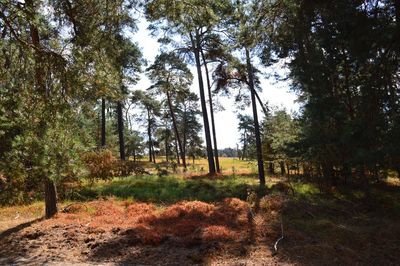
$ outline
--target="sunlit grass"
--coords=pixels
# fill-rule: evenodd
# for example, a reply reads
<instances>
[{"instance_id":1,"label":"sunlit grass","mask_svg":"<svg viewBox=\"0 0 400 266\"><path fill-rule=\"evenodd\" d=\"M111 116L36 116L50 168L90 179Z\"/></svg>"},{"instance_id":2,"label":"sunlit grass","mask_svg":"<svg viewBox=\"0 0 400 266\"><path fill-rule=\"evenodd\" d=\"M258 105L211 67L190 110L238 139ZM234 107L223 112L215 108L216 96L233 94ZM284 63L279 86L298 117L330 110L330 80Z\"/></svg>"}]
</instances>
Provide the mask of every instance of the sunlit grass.
<instances>
[{"instance_id":1,"label":"sunlit grass","mask_svg":"<svg viewBox=\"0 0 400 266\"><path fill-rule=\"evenodd\" d=\"M149 176L133 176L121 178L116 178L107 182L99 182L90 187L89 185L76 192L83 198L87 199L92 199L100 197L115 197L123 199L129 199L148 202L161 203L172 203L184 200L199 200L209 202L217 201L229 197L236 197L242 199L246 199L248 190L256 190L258 186L258 181L256 176L244 176L238 175L234 177L225 177L214 179L210 178L192 179L186 179L172 175L161 177L153 175Z\"/></svg>"}]
</instances>

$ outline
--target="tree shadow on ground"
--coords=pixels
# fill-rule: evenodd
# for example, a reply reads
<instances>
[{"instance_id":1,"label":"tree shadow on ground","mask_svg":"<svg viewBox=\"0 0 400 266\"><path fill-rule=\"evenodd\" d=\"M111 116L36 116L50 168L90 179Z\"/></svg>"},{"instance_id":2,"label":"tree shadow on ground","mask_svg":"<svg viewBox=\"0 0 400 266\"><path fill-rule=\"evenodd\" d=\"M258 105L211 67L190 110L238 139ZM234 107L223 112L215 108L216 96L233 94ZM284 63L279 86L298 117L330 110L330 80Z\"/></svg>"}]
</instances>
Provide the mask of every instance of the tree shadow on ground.
<instances>
[{"instance_id":1,"label":"tree shadow on ground","mask_svg":"<svg viewBox=\"0 0 400 266\"><path fill-rule=\"evenodd\" d=\"M12 234L15 233L17 233L22 230L33 225L34 224L44 220L43 216L42 218L38 218L27 222L22 223L14 227L8 229L0 233L0 241Z\"/></svg>"},{"instance_id":2,"label":"tree shadow on ground","mask_svg":"<svg viewBox=\"0 0 400 266\"><path fill-rule=\"evenodd\" d=\"M400 235L400 217L394 199L400 196L399 192L390 191L390 195L383 196L387 191L380 191L380 198L385 197L383 201L378 199L372 204L365 202L363 198L355 197L350 191L339 189L331 194L292 198L283 211L284 239L279 245L277 256L284 261L289 261L301 265L395 265L399 262L396 254L400 254L400 244L398 236Z\"/></svg>"},{"instance_id":3,"label":"tree shadow on ground","mask_svg":"<svg viewBox=\"0 0 400 266\"><path fill-rule=\"evenodd\" d=\"M86 263L110 263L120 265L208 265L213 262L225 265L269 265L273 264L320 265L397 265L397 256L400 252L400 215L396 214L397 202L388 201L399 198L399 193L391 190L386 191L385 201L378 200L375 208L365 208L361 199L344 195L333 196L309 193L309 190L297 190L295 196L290 193L285 195L277 194L278 187L274 190L268 191L267 202L260 201L260 207L265 209L249 219L248 204L237 199L229 199L213 204L202 202L182 202L161 208L145 209L149 204L132 203L124 209L123 203L108 201L97 201L102 207L99 212L88 214L93 216L89 227L86 220L79 221L73 214L61 214L61 218L33 224L29 231L22 234L17 230L4 238L0 248L8 246L6 251L0 250L0 257L11 256L6 252L15 252L15 257L28 254L27 247L40 244L35 254L41 257L29 258L32 265L52 261L70 262L75 260ZM278 251L275 255L272 250L275 242L280 236L280 213L283 217L284 239L278 244ZM280 198L285 198L285 204L278 205ZM101 215L96 226L93 218ZM66 221L62 224L56 224L62 217ZM118 203L116 210L106 211ZM7 260L7 264L19 262L15 260ZM129 214L130 207L136 207L135 211ZM122 225L113 225L118 220Z\"/></svg>"},{"instance_id":4,"label":"tree shadow on ground","mask_svg":"<svg viewBox=\"0 0 400 266\"><path fill-rule=\"evenodd\" d=\"M218 205L213 205L200 202L177 204L168 208L158 215L151 215L140 220L141 224L127 229L117 230L115 237L99 244L92 250L89 256L91 261L97 262L112 261L120 265L142 264L147 265L155 264L160 265L198 265L206 264L209 257L222 251L226 253L231 249L240 255L246 256L250 238L248 216L248 207L245 202L235 199L228 199ZM226 249L228 245L230 249Z\"/></svg>"}]
</instances>

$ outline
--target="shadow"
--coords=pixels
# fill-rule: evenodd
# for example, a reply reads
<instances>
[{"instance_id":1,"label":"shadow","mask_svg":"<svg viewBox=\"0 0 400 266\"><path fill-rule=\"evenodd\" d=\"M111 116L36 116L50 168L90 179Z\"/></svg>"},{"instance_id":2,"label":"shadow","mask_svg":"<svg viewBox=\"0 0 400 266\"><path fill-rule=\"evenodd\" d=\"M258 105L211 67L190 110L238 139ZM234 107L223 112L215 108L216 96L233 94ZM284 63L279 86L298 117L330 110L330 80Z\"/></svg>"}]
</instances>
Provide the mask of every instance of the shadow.
<instances>
[{"instance_id":1,"label":"shadow","mask_svg":"<svg viewBox=\"0 0 400 266\"><path fill-rule=\"evenodd\" d=\"M291 197L283 211L284 239L280 242L276 257L281 261L289 261L299 265L397 265L397 256L400 251L397 237L400 233L400 216L394 215L395 209L388 209L388 202L376 202L377 206L372 210L366 206L362 198L357 198L352 195L351 191L339 189L334 195L328 194L317 195L299 198ZM385 189L379 192L386 193Z\"/></svg>"},{"instance_id":2,"label":"shadow","mask_svg":"<svg viewBox=\"0 0 400 266\"><path fill-rule=\"evenodd\" d=\"M118 265L130 265L134 264L147 265L207 265L208 258L221 251L239 256L248 255L246 246L250 244L248 240L250 236L248 235L247 204L236 199L227 199L222 203L215 205L199 202L178 203L169 207L158 215L150 215L141 219L139 225L118 231L111 239L94 246L89 255L90 262L103 262L107 261L114 262Z\"/></svg>"},{"instance_id":3,"label":"shadow","mask_svg":"<svg viewBox=\"0 0 400 266\"><path fill-rule=\"evenodd\" d=\"M29 227L34 224L44 220L44 217L40 218L38 218L34 220L23 223L11 228L4 231L0 233L0 240L4 239L5 238L14 233L16 233L28 227Z\"/></svg>"}]
</instances>

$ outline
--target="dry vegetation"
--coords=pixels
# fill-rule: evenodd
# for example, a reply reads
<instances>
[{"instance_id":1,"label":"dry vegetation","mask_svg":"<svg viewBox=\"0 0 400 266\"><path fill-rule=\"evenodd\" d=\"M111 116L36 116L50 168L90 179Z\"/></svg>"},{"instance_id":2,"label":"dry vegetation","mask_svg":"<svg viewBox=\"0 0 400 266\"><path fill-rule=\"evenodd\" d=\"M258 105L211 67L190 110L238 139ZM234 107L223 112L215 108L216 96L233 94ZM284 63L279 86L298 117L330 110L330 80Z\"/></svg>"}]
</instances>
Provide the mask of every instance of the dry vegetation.
<instances>
[{"instance_id":1,"label":"dry vegetation","mask_svg":"<svg viewBox=\"0 0 400 266\"><path fill-rule=\"evenodd\" d=\"M372 186L370 202L366 202L362 191L356 187L337 188L321 193L317 185L309 181L293 178L289 185L285 179L270 178L267 196L257 201L247 193L256 188L257 180L250 174L234 175L222 175L215 179L209 179L205 177L185 178L180 175L119 178L105 182L99 182L80 191L84 195L95 195L92 199L62 203L62 211L55 218L48 220L39 219L43 213L43 204L39 202L31 205L2 208L0 218L0 264L60 264L64 263L126 265L136 264L145 265L346 265L396 265L400 247L400 188L396 180ZM276 252L273 246L281 236L282 225L284 238L278 243Z\"/></svg>"},{"instance_id":2,"label":"dry vegetation","mask_svg":"<svg viewBox=\"0 0 400 266\"><path fill-rule=\"evenodd\" d=\"M399 187L394 183L376 186L373 192L374 202L367 204L361 194L337 189L328 193L320 194L315 186L309 183L292 182L295 195L287 183L281 182L270 186L269 194L257 204L250 199L227 198L213 202L207 202L195 200L184 200L173 203L139 202L132 199L107 198L84 202L63 203L64 212L60 212L53 220L35 220L41 212L43 207L40 203L23 207L3 208L1 214L1 224L3 232L0 237L0 264L24 264L61 263L65 262L86 264L99 263L124 265L135 264L150 265L154 264L165 265L286 265L396 265L400 247ZM277 244L278 251L273 250L274 244L281 236L281 221L284 229L284 239ZM212 182L225 182L222 176L219 180Z\"/></svg>"}]
</instances>

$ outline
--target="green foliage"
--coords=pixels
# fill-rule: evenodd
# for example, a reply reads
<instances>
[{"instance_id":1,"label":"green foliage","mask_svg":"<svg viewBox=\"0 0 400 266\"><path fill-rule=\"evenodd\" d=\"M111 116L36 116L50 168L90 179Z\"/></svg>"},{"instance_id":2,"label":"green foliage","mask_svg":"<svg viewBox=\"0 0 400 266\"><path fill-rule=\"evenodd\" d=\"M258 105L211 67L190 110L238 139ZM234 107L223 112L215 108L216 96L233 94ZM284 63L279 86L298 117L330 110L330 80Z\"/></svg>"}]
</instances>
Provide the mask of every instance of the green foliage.
<instances>
[{"instance_id":1,"label":"green foliage","mask_svg":"<svg viewBox=\"0 0 400 266\"><path fill-rule=\"evenodd\" d=\"M242 159L242 160L246 158L248 159L252 159L256 158L256 148L254 138L255 140L255 135L254 122L253 118L251 116L247 115L238 114L238 118L239 122L238 127L238 131L241 133L239 141L242 145L242 149L239 154L239 157L243 158Z\"/></svg>"},{"instance_id":2,"label":"green foliage","mask_svg":"<svg viewBox=\"0 0 400 266\"><path fill-rule=\"evenodd\" d=\"M303 152L303 158L312 163L315 173L319 173L336 183L337 178L343 177L347 179L353 175L361 178L365 181L375 180L386 177L388 168L398 169L398 139L392 133L398 132L399 116L399 95L398 90L399 50L393 46L398 38L399 26L399 5L389 1L376 2L370 1L327 1L313 2L289 1L283 0L271 5L268 9L275 14L274 21L275 29L264 43L266 64L284 58L290 58L288 65L293 89L298 93L303 106L303 112L301 122L303 132L297 149Z\"/></svg>"},{"instance_id":3,"label":"green foliage","mask_svg":"<svg viewBox=\"0 0 400 266\"><path fill-rule=\"evenodd\" d=\"M238 175L234 178L227 178L215 180L211 179L206 179L194 180L177 178L173 176L135 176L123 178L118 178L114 179L110 182L104 183L98 183L89 188L85 187L78 193L87 199L101 197L114 196L123 199L132 198L140 201L160 203L173 203L184 200L198 200L210 202L221 200L227 197L237 197L243 200L247 199L247 189L255 190L257 187L257 180L253 177L247 177Z\"/></svg>"},{"instance_id":4,"label":"green foliage","mask_svg":"<svg viewBox=\"0 0 400 266\"><path fill-rule=\"evenodd\" d=\"M289 165L299 161L302 155L299 151L297 144L299 142L301 129L298 121L293 117L284 109L275 110L267 116L264 122L264 138L263 142L264 146L264 157L268 162L277 164L280 163L285 165Z\"/></svg>"}]
</instances>

